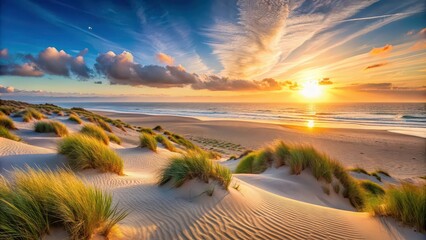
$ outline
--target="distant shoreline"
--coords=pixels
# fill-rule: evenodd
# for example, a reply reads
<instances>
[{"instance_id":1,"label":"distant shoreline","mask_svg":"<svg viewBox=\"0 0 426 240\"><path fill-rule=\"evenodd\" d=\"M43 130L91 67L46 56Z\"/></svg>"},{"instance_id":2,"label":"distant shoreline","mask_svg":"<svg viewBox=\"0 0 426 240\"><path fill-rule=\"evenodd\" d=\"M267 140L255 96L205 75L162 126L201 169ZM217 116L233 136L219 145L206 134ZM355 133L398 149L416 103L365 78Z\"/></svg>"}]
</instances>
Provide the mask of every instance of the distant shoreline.
<instances>
[{"instance_id":1,"label":"distant shoreline","mask_svg":"<svg viewBox=\"0 0 426 240\"><path fill-rule=\"evenodd\" d=\"M417 137L421 138L426 139L426 128L391 127L379 126L371 126L355 124L350 124L334 122L332 123L315 123L314 128L337 129L367 130L371 130L384 131L399 134ZM203 121L237 121L259 123L276 124L274 125L286 126L303 127L307 128L307 124L305 123L290 122L286 123L281 122L272 120L250 119L226 118L221 118L198 116L180 116L164 114L148 114L144 113L132 112L121 111L109 109L105 109L85 108L88 110L101 113L106 113L127 114L145 116L160 116L182 118L186 118L195 119Z\"/></svg>"}]
</instances>

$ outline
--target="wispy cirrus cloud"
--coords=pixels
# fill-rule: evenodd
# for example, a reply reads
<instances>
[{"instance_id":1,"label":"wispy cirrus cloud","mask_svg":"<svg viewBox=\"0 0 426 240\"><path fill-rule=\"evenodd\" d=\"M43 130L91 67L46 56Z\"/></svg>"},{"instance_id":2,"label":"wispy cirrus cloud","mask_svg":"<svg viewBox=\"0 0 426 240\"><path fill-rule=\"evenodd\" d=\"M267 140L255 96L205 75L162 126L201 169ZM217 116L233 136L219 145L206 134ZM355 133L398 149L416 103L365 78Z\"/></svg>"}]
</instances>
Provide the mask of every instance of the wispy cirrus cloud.
<instances>
[{"instance_id":1,"label":"wispy cirrus cloud","mask_svg":"<svg viewBox=\"0 0 426 240\"><path fill-rule=\"evenodd\" d=\"M368 70L374 68L376 68L384 66L388 64L387 62L382 62L384 63L379 63L367 66L364 70Z\"/></svg>"}]
</instances>

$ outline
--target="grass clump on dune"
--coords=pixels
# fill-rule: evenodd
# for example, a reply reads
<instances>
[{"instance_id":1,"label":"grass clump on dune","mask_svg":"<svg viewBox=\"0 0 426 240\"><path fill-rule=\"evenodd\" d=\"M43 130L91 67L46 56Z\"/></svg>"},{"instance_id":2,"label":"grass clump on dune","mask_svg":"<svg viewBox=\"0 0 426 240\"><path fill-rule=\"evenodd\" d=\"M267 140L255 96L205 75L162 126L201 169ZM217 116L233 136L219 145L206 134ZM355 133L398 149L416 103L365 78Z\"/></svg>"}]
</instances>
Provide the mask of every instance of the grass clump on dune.
<instances>
[{"instance_id":1,"label":"grass clump on dune","mask_svg":"<svg viewBox=\"0 0 426 240\"><path fill-rule=\"evenodd\" d=\"M34 128L35 132L42 133L48 133L52 132L56 134L58 136L64 136L68 135L68 131L67 127L63 124L57 121L40 121L36 123L35 122Z\"/></svg>"},{"instance_id":2,"label":"grass clump on dune","mask_svg":"<svg viewBox=\"0 0 426 240\"><path fill-rule=\"evenodd\" d=\"M158 125L157 126L153 128L153 130L161 132L165 130L161 127L163 126Z\"/></svg>"},{"instance_id":3,"label":"grass clump on dune","mask_svg":"<svg viewBox=\"0 0 426 240\"><path fill-rule=\"evenodd\" d=\"M146 147L152 151L157 152L157 142L153 135L152 135L148 133L143 133L145 132L141 133L139 139L140 137L140 144L141 148L142 148Z\"/></svg>"},{"instance_id":4,"label":"grass clump on dune","mask_svg":"<svg viewBox=\"0 0 426 240\"><path fill-rule=\"evenodd\" d=\"M112 130L110 126L110 125L100 118L97 118L96 121L97 125L99 126L106 131L111 132L112 132Z\"/></svg>"},{"instance_id":5,"label":"grass clump on dune","mask_svg":"<svg viewBox=\"0 0 426 240\"><path fill-rule=\"evenodd\" d=\"M104 172L112 172L121 175L123 174L123 160L118 156L116 152L98 140L90 136L82 134L75 134L64 138L63 140L58 143L58 152L63 155L67 156L70 166L75 169L80 170L93 168L94 169L98 169Z\"/></svg>"},{"instance_id":6,"label":"grass clump on dune","mask_svg":"<svg viewBox=\"0 0 426 240\"><path fill-rule=\"evenodd\" d=\"M350 169L350 171L358 173L363 174L370 176L370 173L369 173L364 169L360 167L358 167Z\"/></svg>"},{"instance_id":7,"label":"grass clump on dune","mask_svg":"<svg viewBox=\"0 0 426 240\"><path fill-rule=\"evenodd\" d=\"M68 119L71 121L73 121L79 124L83 123L82 122L81 118L76 114L74 113L72 113L70 114Z\"/></svg>"},{"instance_id":8,"label":"grass clump on dune","mask_svg":"<svg viewBox=\"0 0 426 240\"><path fill-rule=\"evenodd\" d=\"M388 189L385 194L381 203L376 205L374 209L375 213L380 215L393 217L401 221L405 224L415 227L418 231L425 232L426 230L426 185L418 186L408 183L404 183L400 186L393 186Z\"/></svg>"},{"instance_id":9,"label":"grass clump on dune","mask_svg":"<svg viewBox=\"0 0 426 240\"><path fill-rule=\"evenodd\" d=\"M9 115L16 111L16 108L9 106L0 106L0 113L1 111L0 116L2 112L3 113L6 115Z\"/></svg>"},{"instance_id":10,"label":"grass clump on dune","mask_svg":"<svg viewBox=\"0 0 426 240\"><path fill-rule=\"evenodd\" d=\"M299 145L289 146L280 141L270 147L250 153L242 158L236 168L235 173L261 173L274 164L278 167L286 164L290 169L291 174L300 174L304 169L309 169L317 180L323 180L328 183L332 183L333 176L339 180L343 187L343 196L349 199L349 200L354 207L361 210L365 207L365 194L355 179L351 177L343 166L339 163L330 159L328 156L317 151L312 146Z\"/></svg>"},{"instance_id":11,"label":"grass clump on dune","mask_svg":"<svg viewBox=\"0 0 426 240\"><path fill-rule=\"evenodd\" d=\"M12 133L6 128L2 126L0 126L0 137L1 137L15 141L19 141L22 139L16 135Z\"/></svg>"},{"instance_id":12,"label":"grass clump on dune","mask_svg":"<svg viewBox=\"0 0 426 240\"><path fill-rule=\"evenodd\" d=\"M22 116L24 122L29 122L34 119L39 120L43 119L45 118L44 114L43 114L39 111L33 108L27 108L27 109L23 111L20 115Z\"/></svg>"},{"instance_id":13,"label":"grass clump on dune","mask_svg":"<svg viewBox=\"0 0 426 240\"><path fill-rule=\"evenodd\" d=\"M91 124L85 124L80 131L83 134L94 138L102 142L106 145L110 144L109 143L109 138L107 134L105 133L103 129L95 125Z\"/></svg>"},{"instance_id":14,"label":"grass clump on dune","mask_svg":"<svg viewBox=\"0 0 426 240\"><path fill-rule=\"evenodd\" d=\"M111 195L107 194L96 188L87 186L71 172L64 170L57 171L57 172L28 169L25 171L20 170L15 171L10 182L4 180L0 182L0 213L0 235L5 239L41 239L45 234L49 233L49 228L53 225L62 225L69 235L70 239L89 239L96 234L100 234L106 237L114 230L116 224L127 216L126 212L118 209L118 205L113 205Z\"/></svg>"},{"instance_id":15,"label":"grass clump on dune","mask_svg":"<svg viewBox=\"0 0 426 240\"><path fill-rule=\"evenodd\" d=\"M156 135L155 138L157 142L161 143L164 147L170 151L176 151L176 149L174 145L165 137L162 135Z\"/></svg>"},{"instance_id":16,"label":"grass clump on dune","mask_svg":"<svg viewBox=\"0 0 426 240\"><path fill-rule=\"evenodd\" d=\"M151 135L155 135L154 131L152 129L148 128L142 128L138 131L142 133L147 133Z\"/></svg>"},{"instance_id":17,"label":"grass clump on dune","mask_svg":"<svg viewBox=\"0 0 426 240\"><path fill-rule=\"evenodd\" d=\"M8 129L15 130L13 129L17 129L12 119L9 117L5 115L0 115L0 126L2 126Z\"/></svg>"},{"instance_id":18,"label":"grass clump on dune","mask_svg":"<svg viewBox=\"0 0 426 240\"><path fill-rule=\"evenodd\" d=\"M109 139L109 141L114 142L120 145L121 145L121 139L117 136L116 135L111 133L107 133L107 135Z\"/></svg>"},{"instance_id":19,"label":"grass clump on dune","mask_svg":"<svg viewBox=\"0 0 426 240\"><path fill-rule=\"evenodd\" d=\"M193 151L188 151L187 153L181 156L171 158L169 164L165 166L162 170L159 175L159 185L163 185L170 181L171 181L174 187L178 187L182 186L185 182L190 180L196 178L206 183L208 183L211 178L216 181L227 190L232 178L232 174L229 169L223 166L213 162L209 159L207 155L199 152Z\"/></svg>"}]
</instances>

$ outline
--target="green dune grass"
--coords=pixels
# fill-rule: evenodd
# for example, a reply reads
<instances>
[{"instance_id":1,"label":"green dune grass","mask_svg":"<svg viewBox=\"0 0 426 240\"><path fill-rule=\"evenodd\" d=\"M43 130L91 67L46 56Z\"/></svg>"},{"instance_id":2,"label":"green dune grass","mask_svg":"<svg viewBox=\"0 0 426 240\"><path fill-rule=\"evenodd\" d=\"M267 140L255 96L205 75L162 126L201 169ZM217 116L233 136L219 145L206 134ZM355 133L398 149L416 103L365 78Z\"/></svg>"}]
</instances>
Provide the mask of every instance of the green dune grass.
<instances>
[{"instance_id":1,"label":"green dune grass","mask_svg":"<svg viewBox=\"0 0 426 240\"><path fill-rule=\"evenodd\" d=\"M91 124L85 124L80 131L83 134L94 138L102 142L106 145L108 145L110 140L108 136L103 129L95 125Z\"/></svg>"},{"instance_id":2,"label":"green dune grass","mask_svg":"<svg viewBox=\"0 0 426 240\"><path fill-rule=\"evenodd\" d=\"M5 115L0 115L0 126L2 126L8 129L13 130L17 129L12 119L9 117Z\"/></svg>"},{"instance_id":3,"label":"green dune grass","mask_svg":"<svg viewBox=\"0 0 426 240\"><path fill-rule=\"evenodd\" d=\"M93 234L100 234L108 237L111 231L115 228L116 224L127 216L126 212L119 209L117 205L113 205L111 195L103 192L97 188L87 186L70 171L62 170L54 172L47 170L40 170L26 169L25 171L21 170L13 172L13 178L10 182L5 180L0 180L0 235L2 239L40 239L49 232L50 227L62 225L69 235L70 239L90 239Z\"/></svg>"},{"instance_id":4,"label":"green dune grass","mask_svg":"<svg viewBox=\"0 0 426 240\"><path fill-rule=\"evenodd\" d=\"M176 151L176 149L174 145L165 137L162 135L156 135L155 138L157 142L161 143L164 147L170 151Z\"/></svg>"},{"instance_id":5,"label":"green dune grass","mask_svg":"<svg viewBox=\"0 0 426 240\"><path fill-rule=\"evenodd\" d=\"M74 113L72 113L70 114L68 119L71 121L73 121L79 124L83 123L82 122L81 118L76 114Z\"/></svg>"},{"instance_id":6,"label":"green dune grass","mask_svg":"<svg viewBox=\"0 0 426 240\"><path fill-rule=\"evenodd\" d=\"M375 205L374 210L376 214L386 216L390 216L395 218L401 221L405 224L409 226L415 227L419 231L426 232L426 184L419 186L407 183L404 183L400 186L391 186L386 192L381 203Z\"/></svg>"},{"instance_id":7,"label":"green dune grass","mask_svg":"<svg viewBox=\"0 0 426 240\"><path fill-rule=\"evenodd\" d=\"M70 166L74 169L81 170L90 168L97 169L103 172L112 172L121 175L123 174L123 168L124 164L122 159L117 155L117 153L97 139L93 137L82 134L73 134L62 139L58 144L58 153L65 155L68 159Z\"/></svg>"},{"instance_id":8,"label":"green dune grass","mask_svg":"<svg viewBox=\"0 0 426 240\"><path fill-rule=\"evenodd\" d=\"M120 145L121 145L121 141L122 142L120 138L119 137L112 133L107 133L107 135L109 139L109 141L114 142Z\"/></svg>"},{"instance_id":9,"label":"green dune grass","mask_svg":"<svg viewBox=\"0 0 426 240\"><path fill-rule=\"evenodd\" d=\"M49 121L41 121L37 122L34 124L34 128L35 132L42 133L48 133L52 132L56 134L58 136L65 136L69 134L67 127L63 124L57 121L51 121L53 120Z\"/></svg>"},{"instance_id":10,"label":"green dune grass","mask_svg":"<svg viewBox=\"0 0 426 240\"><path fill-rule=\"evenodd\" d=\"M199 152L193 151L188 151L187 153L181 156L171 158L170 161L161 171L158 178L158 184L163 185L170 181L172 182L173 186L177 188L183 185L185 182L196 178L208 184L211 179L218 182L224 189L228 189L230 183L232 179L232 174L229 169L210 160L207 155Z\"/></svg>"},{"instance_id":11,"label":"green dune grass","mask_svg":"<svg viewBox=\"0 0 426 240\"><path fill-rule=\"evenodd\" d=\"M20 141L21 139L21 138L14 134L9 131L10 130L2 126L0 126L0 137L6 138L14 141Z\"/></svg>"},{"instance_id":12,"label":"green dune grass","mask_svg":"<svg viewBox=\"0 0 426 240\"><path fill-rule=\"evenodd\" d=\"M148 133L142 132L140 135L140 147L144 148L145 147L146 147L152 151L155 152L157 152L157 142L153 135L152 135Z\"/></svg>"}]
</instances>

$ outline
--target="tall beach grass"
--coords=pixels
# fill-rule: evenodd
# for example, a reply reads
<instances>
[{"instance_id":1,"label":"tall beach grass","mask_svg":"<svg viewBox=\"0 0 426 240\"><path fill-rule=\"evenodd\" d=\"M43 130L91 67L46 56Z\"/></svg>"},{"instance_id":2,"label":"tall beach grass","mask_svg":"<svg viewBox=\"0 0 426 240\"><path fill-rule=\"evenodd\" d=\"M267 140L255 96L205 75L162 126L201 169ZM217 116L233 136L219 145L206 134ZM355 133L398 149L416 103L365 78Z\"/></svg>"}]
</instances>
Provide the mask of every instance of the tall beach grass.
<instances>
[{"instance_id":1,"label":"tall beach grass","mask_svg":"<svg viewBox=\"0 0 426 240\"><path fill-rule=\"evenodd\" d=\"M322 180L330 184L335 176L343 186L343 196L349 199L352 205L359 210L365 209L365 196L364 192L359 185L356 180L352 178L341 164L331 159L326 155L315 150L313 147L305 145L294 145L290 146L280 141L269 147L249 153L242 158L236 168L235 173L261 173L270 167L274 166L279 167L285 165L290 168L290 173L295 175L299 174L306 169L309 169L314 177L318 180Z\"/></svg>"},{"instance_id":2,"label":"tall beach grass","mask_svg":"<svg viewBox=\"0 0 426 240\"><path fill-rule=\"evenodd\" d=\"M174 187L178 188L178 187L182 186L185 182L196 178L208 184L211 179L218 182L224 189L228 189L230 183L232 179L232 174L229 169L210 160L207 155L199 152L193 151L188 151L187 153L181 156L171 158L169 164L164 167L159 174L158 181L159 185L163 185L171 181Z\"/></svg>"},{"instance_id":3,"label":"tall beach grass","mask_svg":"<svg viewBox=\"0 0 426 240\"><path fill-rule=\"evenodd\" d=\"M110 144L109 143L109 138L108 136L103 129L95 125L91 124L85 124L80 131L83 134L94 138L102 142L106 145Z\"/></svg>"},{"instance_id":4,"label":"tall beach grass","mask_svg":"<svg viewBox=\"0 0 426 240\"><path fill-rule=\"evenodd\" d=\"M56 172L30 169L14 171L12 181L0 180L0 227L0 236L4 239L41 239L49 230L52 225L62 225L69 235L70 239L89 239L95 234L100 234L107 237L114 228L117 223L126 217L127 213L113 204L111 195L107 194L96 188L87 186L70 171L60 170Z\"/></svg>"},{"instance_id":5,"label":"tall beach grass","mask_svg":"<svg viewBox=\"0 0 426 240\"><path fill-rule=\"evenodd\" d=\"M146 147L152 151L157 152L157 142L154 136L148 133L142 132L139 137L140 139L140 147L144 148L145 147Z\"/></svg>"},{"instance_id":6,"label":"tall beach grass","mask_svg":"<svg viewBox=\"0 0 426 240\"><path fill-rule=\"evenodd\" d=\"M73 134L61 140L58 144L58 152L64 155L68 158L70 166L75 169L79 170L91 168L98 169L104 172L112 172L121 175L123 174L123 168L124 164L122 159L118 156L116 152L98 140L92 137L82 134Z\"/></svg>"},{"instance_id":7,"label":"tall beach grass","mask_svg":"<svg viewBox=\"0 0 426 240\"><path fill-rule=\"evenodd\" d=\"M2 126L8 129L13 130L17 129L12 119L9 117L5 115L0 115L0 126Z\"/></svg>"},{"instance_id":8,"label":"tall beach grass","mask_svg":"<svg viewBox=\"0 0 426 240\"><path fill-rule=\"evenodd\" d=\"M42 133L50 133L50 132L54 133L58 136L65 136L69 134L67 127L63 124L57 121L39 121L34 124L34 128L35 132Z\"/></svg>"},{"instance_id":9,"label":"tall beach grass","mask_svg":"<svg viewBox=\"0 0 426 240\"><path fill-rule=\"evenodd\" d=\"M22 117L24 122L29 122L33 120L33 119L40 120L45 118L45 115L43 114L39 111L33 108L27 108L22 112L17 115L23 116Z\"/></svg>"},{"instance_id":10,"label":"tall beach grass","mask_svg":"<svg viewBox=\"0 0 426 240\"><path fill-rule=\"evenodd\" d=\"M115 142L117 144L121 145L121 141L122 142L120 138L114 134L112 133L107 133L108 138L110 142Z\"/></svg>"},{"instance_id":11,"label":"tall beach grass","mask_svg":"<svg viewBox=\"0 0 426 240\"><path fill-rule=\"evenodd\" d=\"M415 227L419 231L426 232L426 184L419 186L408 183L404 183L400 186L391 186L386 192L381 203L382 204L377 204L374 208L375 213L380 215L393 217L401 221L405 224L409 226Z\"/></svg>"},{"instance_id":12,"label":"tall beach grass","mask_svg":"<svg viewBox=\"0 0 426 240\"><path fill-rule=\"evenodd\" d=\"M73 121L79 124L83 123L82 122L81 118L76 114L74 113L72 113L70 114L68 119L71 121Z\"/></svg>"},{"instance_id":13,"label":"tall beach grass","mask_svg":"<svg viewBox=\"0 0 426 240\"><path fill-rule=\"evenodd\" d=\"M14 134L9 131L10 130L2 126L0 126L0 137L1 137L15 141L20 141L21 139L21 138Z\"/></svg>"},{"instance_id":14,"label":"tall beach grass","mask_svg":"<svg viewBox=\"0 0 426 240\"><path fill-rule=\"evenodd\" d=\"M159 134L160 135L156 135L155 138L157 142L161 143L164 147L170 151L176 151L176 149L172 142L168 140L169 139L164 136Z\"/></svg>"}]
</instances>

